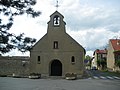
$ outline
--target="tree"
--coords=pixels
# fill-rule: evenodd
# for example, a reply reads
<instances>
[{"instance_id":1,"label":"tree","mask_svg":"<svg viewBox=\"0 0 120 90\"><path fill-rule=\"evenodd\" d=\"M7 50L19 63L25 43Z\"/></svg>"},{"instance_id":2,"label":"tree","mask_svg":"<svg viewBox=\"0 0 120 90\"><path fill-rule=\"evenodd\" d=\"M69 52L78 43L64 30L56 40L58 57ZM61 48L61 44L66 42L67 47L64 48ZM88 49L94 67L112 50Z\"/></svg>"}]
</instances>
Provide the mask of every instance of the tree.
<instances>
[{"instance_id":1,"label":"tree","mask_svg":"<svg viewBox=\"0 0 120 90\"><path fill-rule=\"evenodd\" d=\"M116 60L116 67L117 65L120 69L120 59L118 60Z\"/></svg>"},{"instance_id":2,"label":"tree","mask_svg":"<svg viewBox=\"0 0 120 90\"><path fill-rule=\"evenodd\" d=\"M0 0L0 16L1 14L0 19L0 53L3 54L9 52L13 49L17 49L16 48L20 51L22 52L29 51L34 43L36 42L36 39L28 37L25 37L23 33L19 35L15 35L15 34L9 32L9 31L12 26L14 21L14 17L20 15L26 14L32 16L34 18L40 15L42 13L38 11L35 11L33 8L33 7L36 3L36 0Z\"/></svg>"},{"instance_id":3,"label":"tree","mask_svg":"<svg viewBox=\"0 0 120 90\"><path fill-rule=\"evenodd\" d=\"M91 67L92 57L88 55L85 57L84 63L85 61L86 65Z\"/></svg>"},{"instance_id":4,"label":"tree","mask_svg":"<svg viewBox=\"0 0 120 90\"><path fill-rule=\"evenodd\" d=\"M97 66L101 67L100 66L101 64L101 60L97 60Z\"/></svg>"},{"instance_id":5,"label":"tree","mask_svg":"<svg viewBox=\"0 0 120 90\"><path fill-rule=\"evenodd\" d=\"M105 59L101 60L101 62L102 70L106 69L107 64L106 59Z\"/></svg>"},{"instance_id":6,"label":"tree","mask_svg":"<svg viewBox=\"0 0 120 90\"><path fill-rule=\"evenodd\" d=\"M100 66L102 70L106 69L106 63L107 65L106 60L106 58L104 58L100 60L97 60L97 64L99 68Z\"/></svg>"}]
</instances>

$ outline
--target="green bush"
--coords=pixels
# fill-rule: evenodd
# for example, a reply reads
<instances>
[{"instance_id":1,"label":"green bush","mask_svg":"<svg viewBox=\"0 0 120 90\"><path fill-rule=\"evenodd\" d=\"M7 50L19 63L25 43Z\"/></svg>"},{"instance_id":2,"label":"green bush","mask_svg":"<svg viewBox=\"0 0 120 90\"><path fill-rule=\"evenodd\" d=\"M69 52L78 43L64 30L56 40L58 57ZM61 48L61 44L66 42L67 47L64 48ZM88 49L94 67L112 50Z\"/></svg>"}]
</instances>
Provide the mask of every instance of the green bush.
<instances>
[{"instance_id":1,"label":"green bush","mask_svg":"<svg viewBox=\"0 0 120 90\"><path fill-rule=\"evenodd\" d=\"M120 69L120 60L117 60L116 63L116 67L117 65Z\"/></svg>"}]
</instances>

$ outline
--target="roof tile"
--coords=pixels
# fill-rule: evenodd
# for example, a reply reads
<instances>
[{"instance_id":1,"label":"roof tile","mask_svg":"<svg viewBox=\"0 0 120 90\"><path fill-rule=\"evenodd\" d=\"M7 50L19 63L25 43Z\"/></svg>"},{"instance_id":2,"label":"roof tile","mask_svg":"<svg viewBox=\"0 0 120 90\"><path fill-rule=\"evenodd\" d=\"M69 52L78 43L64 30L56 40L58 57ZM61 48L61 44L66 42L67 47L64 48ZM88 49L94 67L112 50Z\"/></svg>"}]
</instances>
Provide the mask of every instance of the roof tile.
<instances>
[{"instance_id":1,"label":"roof tile","mask_svg":"<svg viewBox=\"0 0 120 90\"><path fill-rule=\"evenodd\" d=\"M116 51L120 50L120 39L110 39L110 41L114 50L115 51Z\"/></svg>"}]
</instances>

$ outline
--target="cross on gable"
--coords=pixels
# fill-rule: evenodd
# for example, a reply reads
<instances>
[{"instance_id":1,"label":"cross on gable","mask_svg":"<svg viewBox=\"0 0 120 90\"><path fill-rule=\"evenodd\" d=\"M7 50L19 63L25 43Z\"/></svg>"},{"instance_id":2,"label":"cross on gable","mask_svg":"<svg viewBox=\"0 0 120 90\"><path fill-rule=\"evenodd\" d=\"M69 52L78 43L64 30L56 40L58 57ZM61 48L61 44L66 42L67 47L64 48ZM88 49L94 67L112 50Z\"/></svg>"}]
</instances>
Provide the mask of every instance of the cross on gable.
<instances>
[{"instance_id":1,"label":"cross on gable","mask_svg":"<svg viewBox=\"0 0 120 90\"><path fill-rule=\"evenodd\" d=\"M58 0L56 2L56 7L55 5L56 9L57 11L59 6L58 4Z\"/></svg>"}]
</instances>

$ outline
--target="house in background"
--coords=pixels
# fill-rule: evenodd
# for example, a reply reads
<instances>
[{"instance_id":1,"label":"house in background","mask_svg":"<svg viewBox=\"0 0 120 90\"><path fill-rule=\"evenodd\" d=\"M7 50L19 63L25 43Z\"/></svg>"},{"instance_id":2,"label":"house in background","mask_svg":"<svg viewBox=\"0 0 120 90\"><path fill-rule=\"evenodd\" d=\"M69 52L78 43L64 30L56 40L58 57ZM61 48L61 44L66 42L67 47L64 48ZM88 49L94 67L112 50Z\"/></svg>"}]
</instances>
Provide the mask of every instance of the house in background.
<instances>
[{"instance_id":1,"label":"house in background","mask_svg":"<svg viewBox=\"0 0 120 90\"><path fill-rule=\"evenodd\" d=\"M105 69L106 67L106 62L107 54L107 50L105 49L106 50L102 50L96 49L98 50L95 50L93 55L94 57L92 60L91 64L91 68L94 69Z\"/></svg>"},{"instance_id":2,"label":"house in background","mask_svg":"<svg viewBox=\"0 0 120 90\"><path fill-rule=\"evenodd\" d=\"M120 72L120 69L117 65L118 62L120 62L120 39L110 39L109 42L108 50L107 59L107 67L109 70L118 71L119 70Z\"/></svg>"},{"instance_id":3,"label":"house in background","mask_svg":"<svg viewBox=\"0 0 120 90\"><path fill-rule=\"evenodd\" d=\"M97 69L97 61L94 56L91 61L91 69Z\"/></svg>"}]
</instances>

